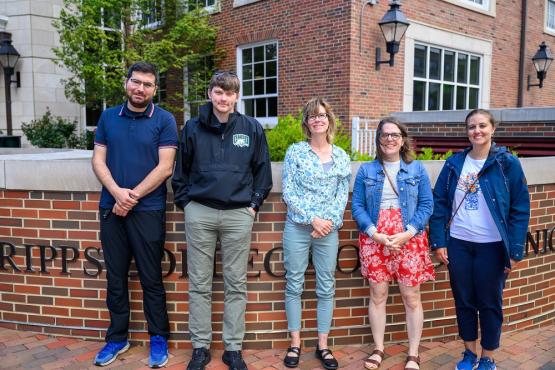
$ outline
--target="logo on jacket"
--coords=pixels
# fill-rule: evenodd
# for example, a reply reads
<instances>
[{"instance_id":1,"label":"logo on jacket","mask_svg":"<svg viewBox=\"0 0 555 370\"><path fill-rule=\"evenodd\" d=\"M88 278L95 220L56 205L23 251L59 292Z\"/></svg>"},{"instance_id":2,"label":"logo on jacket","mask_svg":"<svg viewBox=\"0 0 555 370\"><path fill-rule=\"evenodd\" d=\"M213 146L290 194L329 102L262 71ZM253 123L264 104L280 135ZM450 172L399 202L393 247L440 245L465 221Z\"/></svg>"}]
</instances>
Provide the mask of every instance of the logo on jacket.
<instances>
[{"instance_id":1,"label":"logo on jacket","mask_svg":"<svg viewBox=\"0 0 555 370\"><path fill-rule=\"evenodd\" d=\"M234 134L233 137L233 145L237 146L238 147L249 147L250 139L251 138L247 135L243 134Z\"/></svg>"}]
</instances>

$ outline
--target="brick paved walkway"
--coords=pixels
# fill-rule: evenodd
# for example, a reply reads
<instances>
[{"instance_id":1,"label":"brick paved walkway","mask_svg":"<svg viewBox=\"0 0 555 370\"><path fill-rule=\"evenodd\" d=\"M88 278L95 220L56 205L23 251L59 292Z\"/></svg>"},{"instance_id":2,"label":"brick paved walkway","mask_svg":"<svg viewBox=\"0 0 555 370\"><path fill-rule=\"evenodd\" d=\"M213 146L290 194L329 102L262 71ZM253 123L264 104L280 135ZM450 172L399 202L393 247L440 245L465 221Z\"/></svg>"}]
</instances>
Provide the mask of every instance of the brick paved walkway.
<instances>
[{"instance_id":1,"label":"brick paved walkway","mask_svg":"<svg viewBox=\"0 0 555 370\"><path fill-rule=\"evenodd\" d=\"M0 328L0 369L99 369L91 364L96 353L104 343L59 337L52 337L34 333ZM555 370L555 324L544 328L506 334L502 339L502 348L495 354L499 370L528 369ZM453 369L462 351L462 344L458 341L444 342L423 342L420 353L422 361L421 369ZM245 350L244 356L250 370L285 369L282 364L283 350ZM363 369L363 360L372 349L368 346L343 346L334 348L334 353L339 361L341 369ZM132 346L133 347L107 368L130 369L148 369L147 364L148 351L146 347ZM389 369L402 370L407 347L399 344L386 347L387 358L379 369ZM184 369L190 357L190 351L173 349L167 369ZM313 349L302 351L300 369L305 370L319 368L320 362L314 358ZM208 370L228 370L221 361L221 351L214 351Z\"/></svg>"}]
</instances>

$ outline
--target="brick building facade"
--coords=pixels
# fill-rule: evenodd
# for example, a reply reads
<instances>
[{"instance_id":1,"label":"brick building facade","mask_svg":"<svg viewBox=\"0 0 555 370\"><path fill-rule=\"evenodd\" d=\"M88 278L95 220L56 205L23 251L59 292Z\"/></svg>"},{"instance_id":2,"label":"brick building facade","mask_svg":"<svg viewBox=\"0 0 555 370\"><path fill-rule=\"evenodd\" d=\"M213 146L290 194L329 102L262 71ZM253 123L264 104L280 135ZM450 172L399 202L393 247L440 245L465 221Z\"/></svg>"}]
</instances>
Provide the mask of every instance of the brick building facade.
<instances>
[{"instance_id":1,"label":"brick building facade","mask_svg":"<svg viewBox=\"0 0 555 370\"><path fill-rule=\"evenodd\" d=\"M526 76L531 75L533 84L538 81L531 59L543 40L550 47L555 47L555 2L551 0L519 1L465 0L402 1L401 9L411 23L403 40L393 67L383 66L378 72L375 68L375 47L381 47L383 60L388 57L378 22L389 8L387 0L372 5L366 0L221 0L217 8L211 7L213 24L219 27L217 46L226 52L218 68L236 70L244 83L239 110L259 117L262 122L272 126L277 120L276 116L296 114L306 100L316 95L329 99L342 121L348 125L353 117L377 118L396 112L451 110L477 107L490 108L519 107L519 89L522 93L522 106L549 106L555 104L555 86L551 73L546 74L545 87L526 89ZM519 73L523 4L526 4L523 52L523 74ZM269 62L264 57L260 46L275 48ZM251 51L253 60L244 59Z\"/></svg>"}]
</instances>

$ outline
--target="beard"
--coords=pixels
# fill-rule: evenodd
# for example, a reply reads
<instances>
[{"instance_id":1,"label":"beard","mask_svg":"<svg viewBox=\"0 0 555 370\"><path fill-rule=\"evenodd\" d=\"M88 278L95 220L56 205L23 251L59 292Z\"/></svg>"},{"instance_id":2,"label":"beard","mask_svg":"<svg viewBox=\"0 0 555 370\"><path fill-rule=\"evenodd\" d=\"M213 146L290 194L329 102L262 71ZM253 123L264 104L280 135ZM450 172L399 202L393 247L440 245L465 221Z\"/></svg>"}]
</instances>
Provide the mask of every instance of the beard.
<instances>
[{"instance_id":1,"label":"beard","mask_svg":"<svg viewBox=\"0 0 555 370\"><path fill-rule=\"evenodd\" d=\"M133 95L128 93L127 95L128 101L129 104L135 108L140 109L146 108L150 103L152 101L152 97L151 99L145 99L141 101L134 101L133 99Z\"/></svg>"}]
</instances>

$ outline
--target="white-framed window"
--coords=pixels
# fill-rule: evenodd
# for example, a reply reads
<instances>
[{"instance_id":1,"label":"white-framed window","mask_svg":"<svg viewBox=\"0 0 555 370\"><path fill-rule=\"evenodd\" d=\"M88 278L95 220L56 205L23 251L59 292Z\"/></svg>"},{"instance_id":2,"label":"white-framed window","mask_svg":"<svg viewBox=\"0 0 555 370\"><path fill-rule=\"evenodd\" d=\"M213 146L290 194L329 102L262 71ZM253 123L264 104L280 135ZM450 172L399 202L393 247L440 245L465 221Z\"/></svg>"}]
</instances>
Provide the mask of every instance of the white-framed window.
<instances>
[{"instance_id":1,"label":"white-framed window","mask_svg":"<svg viewBox=\"0 0 555 370\"><path fill-rule=\"evenodd\" d=\"M546 32L553 34L555 34L555 0L546 0L546 5L545 24L545 28Z\"/></svg>"},{"instance_id":2,"label":"white-framed window","mask_svg":"<svg viewBox=\"0 0 555 370\"><path fill-rule=\"evenodd\" d=\"M244 114L254 117L265 126L272 127L277 124L278 96L278 41L267 41L238 47L237 52L237 70L239 78L242 83L239 104L239 111Z\"/></svg>"},{"instance_id":3,"label":"white-framed window","mask_svg":"<svg viewBox=\"0 0 555 370\"><path fill-rule=\"evenodd\" d=\"M198 115L200 106L203 105L209 101L207 93L210 80L214 72L215 68L214 58L211 54L200 58L198 61L189 63L185 69L185 79L187 82L185 85L185 95L186 99L185 114L185 120L187 120Z\"/></svg>"},{"instance_id":4,"label":"white-framed window","mask_svg":"<svg viewBox=\"0 0 555 370\"><path fill-rule=\"evenodd\" d=\"M221 10L221 0L189 0L189 9L193 9L197 7L202 7L210 13L214 13L222 11Z\"/></svg>"},{"instance_id":5,"label":"white-framed window","mask_svg":"<svg viewBox=\"0 0 555 370\"><path fill-rule=\"evenodd\" d=\"M149 10L140 14L142 21L143 27L148 28L152 28L154 29L159 27L162 25L163 13L162 15L163 7L163 0L148 0L144 3Z\"/></svg>"},{"instance_id":6,"label":"white-framed window","mask_svg":"<svg viewBox=\"0 0 555 370\"><path fill-rule=\"evenodd\" d=\"M404 80L403 111L454 110L476 108L489 108L490 100L492 52L492 42L462 34L452 32L414 21L408 29L405 38L405 63Z\"/></svg>"},{"instance_id":7,"label":"white-framed window","mask_svg":"<svg viewBox=\"0 0 555 370\"><path fill-rule=\"evenodd\" d=\"M262 0L233 0L233 8L238 7L246 5L260 1Z\"/></svg>"},{"instance_id":8,"label":"white-framed window","mask_svg":"<svg viewBox=\"0 0 555 370\"><path fill-rule=\"evenodd\" d=\"M420 43L414 43L413 97L412 111L425 111L475 109L479 107L480 87L481 56L456 50Z\"/></svg>"},{"instance_id":9,"label":"white-framed window","mask_svg":"<svg viewBox=\"0 0 555 370\"><path fill-rule=\"evenodd\" d=\"M465 8L483 13L491 16L495 16L495 12L496 0L443 0L445 1L459 6Z\"/></svg>"}]
</instances>

